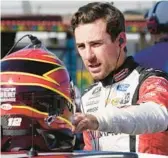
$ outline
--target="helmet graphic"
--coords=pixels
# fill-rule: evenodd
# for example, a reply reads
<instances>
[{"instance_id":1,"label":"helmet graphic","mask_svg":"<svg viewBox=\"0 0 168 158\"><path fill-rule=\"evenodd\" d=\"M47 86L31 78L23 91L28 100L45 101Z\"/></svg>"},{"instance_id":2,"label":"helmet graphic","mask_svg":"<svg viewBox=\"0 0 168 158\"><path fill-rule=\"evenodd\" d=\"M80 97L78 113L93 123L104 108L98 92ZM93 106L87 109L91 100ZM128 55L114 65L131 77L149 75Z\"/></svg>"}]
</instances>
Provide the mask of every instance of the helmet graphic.
<instances>
[{"instance_id":1,"label":"helmet graphic","mask_svg":"<svg viewBox=\"0 0 168 158\"><path fill-rule=\"evenodd\" d=\"M43 151L62 151L72 149L73 143L73 139L71 119L74 111L74 107L73 100L71 95L72 89L70 82L70 78L66 69L61 61L52 53L42 48L24 48L5 57L1 60L1 70L0 74L1 82L1 122L2 144L1 151L10 151L16 149L19 145L19 150L26 150L30 149L32 145L36 147L36 149Z\"/></svg>"},{"instance_id":2,"label":"helmet graphic","mask_svg":"<svg viewBox=\"0 0 168 158\"><path fill-rule=\"evenodd\" d=\"M147 21L147 27L150 33L155 34L163 32L168 32L168 18L167 14L168 6L168 1L160 1L156 3L149 11L146 17L145 17Z\"/></svg>"}]
</instances>

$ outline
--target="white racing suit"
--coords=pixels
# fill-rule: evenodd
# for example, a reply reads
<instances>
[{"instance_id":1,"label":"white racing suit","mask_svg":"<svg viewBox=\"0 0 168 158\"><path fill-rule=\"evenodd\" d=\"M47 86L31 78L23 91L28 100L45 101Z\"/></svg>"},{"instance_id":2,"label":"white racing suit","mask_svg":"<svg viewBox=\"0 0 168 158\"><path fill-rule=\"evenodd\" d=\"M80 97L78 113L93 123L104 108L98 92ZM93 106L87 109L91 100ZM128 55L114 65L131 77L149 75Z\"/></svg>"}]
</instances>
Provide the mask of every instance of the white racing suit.
<instances>
[{"instance_id":1,"label":"white racing suit","mask_svg":"<svg viewBox=\"0 0 168 158\"><path fill-rule=\"evenodd\" d=\"M148 153L168 155L168 132L166 131L168 128L168 82L166 74L160 71L149 69L145 69L141 67L133 61L132 57L128 57L125 63L116 71L114 75L112 73L102 81L95 82L90 88L86 90L82 98L82 108L81 110L85 113L90 113L96 116L98 120L99 124L99 130L102 132L94 131L86 131L82 134L84 134L85 150L117 151L127 152L131 151L135 151ZM147 134L152 133L154 134Z\"/></svg>"}]
</instances>

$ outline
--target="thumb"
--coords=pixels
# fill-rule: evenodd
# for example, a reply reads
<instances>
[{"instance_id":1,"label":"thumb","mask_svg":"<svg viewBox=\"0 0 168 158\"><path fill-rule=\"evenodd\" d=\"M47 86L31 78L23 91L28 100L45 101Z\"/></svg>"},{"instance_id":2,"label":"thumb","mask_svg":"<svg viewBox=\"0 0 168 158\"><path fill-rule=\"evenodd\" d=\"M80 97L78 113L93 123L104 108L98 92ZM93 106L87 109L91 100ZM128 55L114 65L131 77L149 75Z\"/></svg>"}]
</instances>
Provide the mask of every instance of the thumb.
<instances>
[{"instance_id":1,"label":"thumb","mask_svg":"<svg viewBox=\"0 0 168 158\"><path fill-rule=\"evenodd\" d=\"M75 113L73 117L72 118L72 124L76 126L79 122L85 118L85 114L81 113Z\"/></svg>"},{"instance_id":2,"label":"thumb","mask_svg":"<svg viewBox=\"0 0 168 158\"><path fill-rule=\"evenodd\" d=\"M93 130L97 130L99 126L98 120L97 119L94 115L90 114L86 114L86 118L89 120L88 123L88 129Z\"/></svg>"}]
</instances>

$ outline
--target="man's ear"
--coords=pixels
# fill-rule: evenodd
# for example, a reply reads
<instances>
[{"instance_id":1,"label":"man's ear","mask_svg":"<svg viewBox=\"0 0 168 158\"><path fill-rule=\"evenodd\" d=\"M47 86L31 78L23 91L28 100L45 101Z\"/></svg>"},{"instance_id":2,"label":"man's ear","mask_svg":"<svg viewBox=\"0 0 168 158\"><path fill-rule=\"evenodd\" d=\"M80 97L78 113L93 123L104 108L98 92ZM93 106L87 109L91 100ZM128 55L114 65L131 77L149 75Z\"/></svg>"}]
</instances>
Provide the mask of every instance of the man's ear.
<instances>
[{"instance_id":1,"label":"man's ear","mask_svg":"<svg viewBox=\"0 0 168 158\"><path fill-rule=\"evenodd\" d=\"M124 42L123 38L120 37L119 42L120 47Z\"/></svg>"},{"instance_id":2,"label":"man's ear","mask_svg":"<svg viewBox=\"0 0 168 158\"><path fill-rule=\"evenodd\" d=\"M125 32L121 32L118 36L119 44L120 47L122 48L126 47L126 33Z\"/></svg>"}]
</instances>

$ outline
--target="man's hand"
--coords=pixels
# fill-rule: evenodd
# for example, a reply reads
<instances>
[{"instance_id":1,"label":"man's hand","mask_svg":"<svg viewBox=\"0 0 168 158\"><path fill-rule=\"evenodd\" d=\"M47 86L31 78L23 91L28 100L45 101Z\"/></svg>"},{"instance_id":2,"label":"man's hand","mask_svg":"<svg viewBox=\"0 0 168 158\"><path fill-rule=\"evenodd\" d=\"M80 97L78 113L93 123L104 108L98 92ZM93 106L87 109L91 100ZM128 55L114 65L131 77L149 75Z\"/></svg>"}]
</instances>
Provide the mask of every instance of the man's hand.
<instances>
[{"instance_id":1,"label":"man's hand","mask_svg":"<svg viewBox=\"0 0 168 158\"><path fill-rule=\"evenodd\" d=\"M74 116L73 120L73 124L75 127L74 132L81 132L88 129L93 130L97 130L99 125L99 124L96 117L90 114L76 113Z\"/></svg>"}]
</instances>

